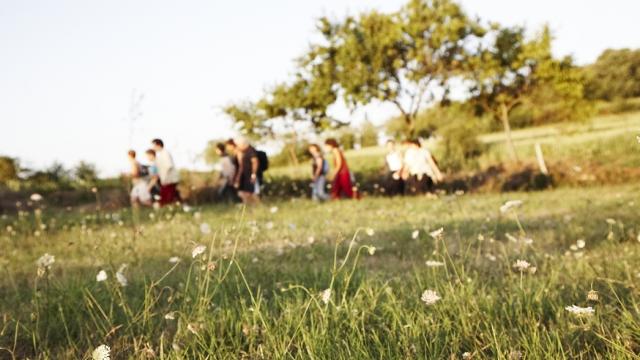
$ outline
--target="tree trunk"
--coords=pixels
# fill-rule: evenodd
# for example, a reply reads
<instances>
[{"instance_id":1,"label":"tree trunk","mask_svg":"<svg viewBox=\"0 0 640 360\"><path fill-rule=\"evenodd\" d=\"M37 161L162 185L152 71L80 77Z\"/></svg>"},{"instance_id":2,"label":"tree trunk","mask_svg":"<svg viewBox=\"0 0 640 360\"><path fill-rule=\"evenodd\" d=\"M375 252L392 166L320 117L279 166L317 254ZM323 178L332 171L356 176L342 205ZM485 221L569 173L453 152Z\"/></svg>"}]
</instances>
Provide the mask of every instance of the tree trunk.
<instances>
[{"instance_id":1,"label":"tree trunk","mask_svg":"<svg viewBox=\"0 0 640 360\"><path fill-rule=\"evenodd\" d=\"M513 143L510 125L509 118L509 114L508 107L504 104L500 104L500 118L502 122L505 132L507 145L511 154L512 160L517 162L519 161L514 144Z\"/></svg>"},{"instance_id":2,"label":"tree trunk","mask_svg":"<svg viewBox=\"0 0 640 360\"><path fill-rule=\"evenodd\" d=\"M295 143L292 144L288 146L289 150L289 154L292 162L294 166L298 166L299 165L299 161L297 156L295 147Z\"/></svg>"}]
</instances>

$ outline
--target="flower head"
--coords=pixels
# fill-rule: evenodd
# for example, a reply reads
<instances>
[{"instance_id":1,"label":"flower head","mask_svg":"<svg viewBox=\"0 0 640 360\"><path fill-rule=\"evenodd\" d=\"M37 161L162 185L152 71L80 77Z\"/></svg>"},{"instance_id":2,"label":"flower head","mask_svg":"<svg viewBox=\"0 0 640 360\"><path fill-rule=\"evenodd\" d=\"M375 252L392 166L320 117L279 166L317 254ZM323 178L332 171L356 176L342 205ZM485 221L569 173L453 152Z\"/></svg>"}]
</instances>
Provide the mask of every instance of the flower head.
<instances>
[{"instance_id":1,"label":"flower head","mask_svg":"<svg viewBox=\"0 0 640 360\"><path fill-rule=\"evenodd\" d=\"M202 245L198 245L194 247L192 251L192 258L194 258L202 254L206 250L206 246Z\"/></svg>"},{"instance_id":2,"label":"flower head","mask_svg":"<svg viewBox=\"0 0 640 360\"><path fill-rule=\"evenodd\" d=\"M517 270L521 272L527 271L531 266L531 264L525 260L517 260L513 265L513 267Z\"/></svg>"},{"instance_id":3,"label":"flower head","mask_svg":"<svg viewBox=\"0 0 640 360\"><path fill-rule=\"evenodd\" d=\"M369 255L373 256L374 255L376 251L376 247L372 246L370 246L369 245L368 250Z\"/></svg>"},{"instance_id":4,"label":"flower head","mask_svg":"<svg viewBox=\"0 0 640 360\"><path fill-rule=\"evenodd\" d=\"M124 287L128 285L128 281L126 277L124 276L124 272L127 267L127 264L122 264L116 273L116 279L120 285Z\"/></svg>"},{"instance_id":5,"label":"flower head","mask_svg":"<svg viewBox=\"0 0 640 360\"><path fill-rule=\"evenodd\" d=\"M597 301L599 300L599 296L598 292L594 290L590 290L587 294L587 300L590 301Z\"/></svg>"},{"instance_id":6,"label":"flower head","mask_svg":"<svg viewBox=\"0 0 640 360\"><path fill-rule=\"evenodd\" d=\"M577 240L576 245L579 249L581 249L585 247L586 245L585 240L581 239L579 240Z\"/></svg>"},{"instance_id":7,"label":"flower head","mask_svg":"<svg viewBox=\"0 0 640 360\"><path fill-rule=\"evenodd\" d=\"M437 261L433 260L429 260L424 264L429 267L441 267L445 265L444 262Z\"/></svg>"},{"instance_id":8,"label":"flower head","mask_svg":"<svg viewBox=\"0 0 640 360\"><path fill-rule=\"evenodd\" d=\"M110 352L111 350L109 346L105 345L99 345L92 353L92 359L95 360L110 360Z\"/></svg>"},{"instance_id":9,"label":"flower head","mask_svg":"<svg viewBox=\"0 0 640 360\"><path fill-rule=\"evenodd\" d=\"M176 256L172 256L174 257L170 257L168 261L170 262L168 263L172 263L174 264L180 262L180 258Z\"/></svg>"},{"instance_id":10,"label":"flower head","mask_svg":"<svg viewBox=\"0 0 640 360\"><path fill-rule=\"evenodd\" d=\"M43 198L40 194L36 193L35 193L31 195L30 198L31 201L38 202L43 200Z\"/></svg>"},{"instance_id":11,"label":"flower head","mask_svg":"<svg viewBox=\"0 0 640 360\"><path fill-rule=\"evenodd\" d=\"M570 305L572 306L568 306L564 309L578 316L590 316L594 314L595 310L591 307L581 307L574 305Z\"/></svg>"},{"instance_id":12,"label":"flower head","mask_svg":"<svg viewBox=\"0 0 640 360\"><path fill-rule=\"evenodd\" d=\"M442 227L436 230L432 231L429 233L432 238L437 239L441 238L444 232L444 230Z\"/></svg>"},{"instance_id":13,"label":"flower head","mask_svg":"<svg viewBox=\"0 0 640 360\"><path fill-rule=\"evenodd\" d=\"M375 230L372 228L367 228L365 231L365 233L369 236L374 236L375 234Z\"/></svg>"},{"instance_id":14,"label":"flower head","mask_svg":"<svg viewBox=\"0 0 640 360\"><path fill-rule=\"evenodd\" d=\"M420 231L418 230L414 230L411 236L413 240L418 239L419 235L420 235Z\"/></svg>"},{"instance_id":15,"label":"flower head","mask_svg":"<svg viewBox=\"0 0 640 360\"><path fill-rule=\"evenodd\" d=\"M207 235L211 233L211 229L210 225L206 223L202 223L200 226L200 230L202 234Z\"/></svg>"},{"instance_id":16,"label":"flower head","mask_svg":"<svg viewBox=\"0 0 640 360\"><path fill-rule=\"evenodd\" d=\"M331 298L332 292L330 288L328 288L321 292L321 299L324 304L328 304Z\"/></svg>"},{"instance_id":17,"label":"flower head","mask_svg":"<svg viewBox=\"0 0 640 360\"><path fill-rule=\"evenodd\" d=\"M105 270L100 270L96 276L96 280L97 282L101 282L107 280L108 276Z\"/></svg>"},{"instance_id":18,"label":"flower head","mask_svg":"<svg viewBox=\"0 0 640 360\"><path fill-rule=\"evenodd\" d=\"M40 257L37 261L37 264L39 268L48 269L52 266L55 261L55 257L54 256L47 253L46 253Z\"/></svg>"},{"instance_id":19,"label":"flower head","mask_svg":"<svg viewBox=\"0 0 640 360\"><path fill-rule=\"evenodd\" d=\"M270 208L270 212L273 214L277 213L279 209L278 208L277 206L274 206Z\"/></svg>"},{"instance_id":20,"label":"flower head","mask_svg":"<svg viewBox=\"0 0 640 360\"><path fill-rule=\"evenodd\" d=\"M523 201L519 200L512 200L505 202L500 208L500 212L504 214L508 212L513 209L520 207L523 203Z\"/></svg>"},{"instance_id":21,"label":"flower head","mask_svg":"<svg viewBox=\"0 0 640 360\"><path fill-rule=\"evenodd\" d=\"M421 300L427 305L432 305L436 303L437 301L441 300L441 298L437 293L436 291L432 290L426 290L422 293Z\"/></svg>"}]
</instances>

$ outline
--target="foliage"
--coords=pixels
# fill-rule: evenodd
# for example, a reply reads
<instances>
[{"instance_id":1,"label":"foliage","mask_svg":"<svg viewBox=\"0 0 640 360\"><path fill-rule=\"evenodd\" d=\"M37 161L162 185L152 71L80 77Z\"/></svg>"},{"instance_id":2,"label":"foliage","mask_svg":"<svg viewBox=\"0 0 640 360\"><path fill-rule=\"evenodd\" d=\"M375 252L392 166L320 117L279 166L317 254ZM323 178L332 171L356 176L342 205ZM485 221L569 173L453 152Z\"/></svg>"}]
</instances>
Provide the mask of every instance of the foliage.
<instances>
[{"instance_id":1,"label":"foliage","mask_svg":"<svg viewBox=\"0 0 640 360\"><path fill-rule=\"evenodd\" d=\"M81 186L94 186L98 179L98 174L95 165L84 161L80 161L73 170L73 175L76 182Z\"/></svg>"},{"instance_id":2,"label":"foliage","mask_svg":"<svg viewBox=\"0 0 640 360\"><path fill-rule=\"evenodd\" d=\"M20 170L19 163L17 159L5 156L0 156L0 184L6 184L13 180L17 180Z\"/></svg>"},{"instance_id":3,"label":"foliage","mask_svg":"<svg viewBox=\"0 0 640 360\"><path fill-rule=\"evenodd\" d=\"M584 70L586 78L585 91L585 95L590 99L613 100L617 98L627 98L640 97L640 49L633 50L627 49L613 50L615 49L608 49L603 52L594 64L587 66Z\"/></svg>"},{"instance_id":4,"label":"foliage","mask_svg":"<svg viewBox=\"0 0 640 360\"><path fill-rule=\"evenodd\" d=\"M374 124L367 120L360 127L359 133L360 135L360 143L361 147L371 147L379 145L378 138L379 132L377 128Z\"/></svg>"},{"instance_id":5,"label":"foliage","mask_svg":"<svg viewBox=\"0 0 640 360\"><path fill-rule=\"evenodd\" d=\"M570 109L579 109L583 104L583 88L580 74L570 58L559 60L554 59L551 52L551 33L546 26L540 34L530 40L525 40L524 27L505 28L494 27L492 34L494 40L467 63L470 71L466 74L473 83L470 91L474 102L478 105L480 110L493 115L495 119L501 122L507 135L507 140L513 158L518 159L510 135L510 113L514 109L533 97L542 88L551 88L558 99L560 106L567 104ZM567 117L574 115L569 109ZM577 112L579 117L584 112Z\"/></svg>"}]
</instances>

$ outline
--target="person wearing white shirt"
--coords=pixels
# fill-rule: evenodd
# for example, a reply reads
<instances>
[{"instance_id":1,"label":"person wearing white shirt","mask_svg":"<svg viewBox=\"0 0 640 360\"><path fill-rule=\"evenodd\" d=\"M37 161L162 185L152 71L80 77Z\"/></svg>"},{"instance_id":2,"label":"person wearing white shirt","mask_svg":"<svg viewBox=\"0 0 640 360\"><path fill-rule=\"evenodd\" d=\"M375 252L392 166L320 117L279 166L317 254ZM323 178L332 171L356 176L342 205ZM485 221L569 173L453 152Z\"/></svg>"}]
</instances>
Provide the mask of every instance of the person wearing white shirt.
<instances>
[{"instance_id":1,"label":"person wearing white shirt","mask_svg":"<svg viewBox=\"0 0 640 360\"><path fill-rule=\"evenodd\" d=\"M415 194L419 194L432 191L435 183L442 181L443 177L429 150L421 146L420 142L416 140L408 140L406 143L408 147L405 153L404 158L403 173L406 179L405 192Z\"/></svg>"},{"instance_id":2,"label":"person wearing white shirt","mask_svg":"<svg viewBox=\"0 0 640 360\"><path fill-rule=\"evenodd\" d=\"M215 170L219 172L220 176L218 182L218 195L223 199L229 201L229 200L234 201L237 199L237 195L234 189L233 184L236 172L236 167L230 155L226 151L226 145L223 143L217 143L215 151L219 158L219 160L215 166Z\"/></svg>"},{"instance_id":3,"label":"person wearing white shirt","mask_svg":"<svg viewBox=\"0 0 640 360\"><path fill-rule=\"evenodd\" d=\"M404 180L401 175L401 171L403 166L403 160L401 151L397 148L394 140L391 139L387 141L386 145L388 152L385 158L388 171L388 194L392 196L402 194L404 193Z\"/></svg>"},{"instance_id":4,"label":"person wearing white shirt","mask_svg":"<svg viewBox=\"0 0 640 360\"><path fill-rule=\"evenodd\" d=\"M156 164L160 181L160 204L165 205L180 201L180 196L178 192L177 187L179 180L179 174L176 168L172 157L169 152L165 150L163 141L160 139L154 139L152 142L152 146L156 153Z\"/></svg>"}]
</instances>

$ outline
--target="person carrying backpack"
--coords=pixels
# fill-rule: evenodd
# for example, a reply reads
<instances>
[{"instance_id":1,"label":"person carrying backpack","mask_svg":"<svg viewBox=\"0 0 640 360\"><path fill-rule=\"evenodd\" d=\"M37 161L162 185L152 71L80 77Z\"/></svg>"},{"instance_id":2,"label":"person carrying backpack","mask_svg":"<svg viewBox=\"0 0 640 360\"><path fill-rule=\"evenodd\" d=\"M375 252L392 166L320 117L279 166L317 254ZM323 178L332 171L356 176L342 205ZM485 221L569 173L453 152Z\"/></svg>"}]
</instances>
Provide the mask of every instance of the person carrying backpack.
<instances>
[{"instance_id":1,"label":"person carrying backpack","mask_svg":"<svg viewBox=\"0 0 640 360\"><path fill-rule=\"evenodd\" d=\"M327 160L323 157L321 149L317 144L310 144L308 150L312 157L312 182L311 186L312 190L312 199L315 201L326 201L329 197L325 190L326 176L329 171L329 165Z\"/></svg>"}]
</instances>

